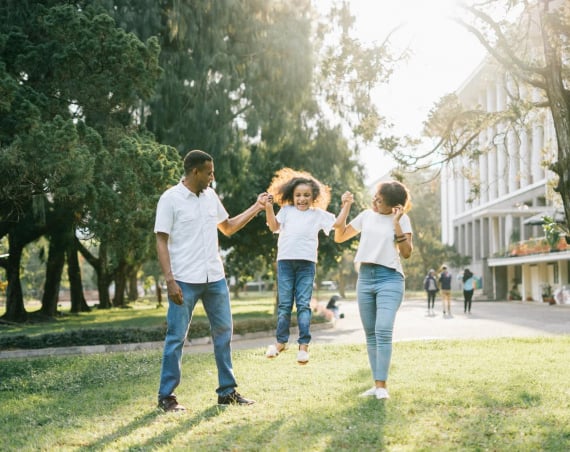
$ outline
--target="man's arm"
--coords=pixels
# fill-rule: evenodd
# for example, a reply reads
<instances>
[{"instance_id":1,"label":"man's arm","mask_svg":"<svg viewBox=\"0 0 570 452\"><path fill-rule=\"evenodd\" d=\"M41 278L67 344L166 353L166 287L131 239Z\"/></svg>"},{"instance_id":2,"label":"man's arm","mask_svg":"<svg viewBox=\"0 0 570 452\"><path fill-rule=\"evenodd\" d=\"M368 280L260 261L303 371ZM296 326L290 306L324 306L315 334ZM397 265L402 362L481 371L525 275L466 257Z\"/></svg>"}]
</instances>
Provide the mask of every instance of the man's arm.
<instances>
[{"instance_id":1,"label":"man's arm","mask_svg":"<svg viewBox=\"0 0 570 452\"><path fill-rule=\"evenodd\" d=\"M273 207L273 200L272 196L269 196L265 205L266 217L267 224L271 232L275 232L279 230L280 225L276 218Z\"/></svg>"},{"instance_id":2,"label":"man's arm","mask_svg":"<svg viewBox=\"0 0 570 452\"><path fill-rule=\"evenodd\" d=\"M268 195L267 193L261 193L258 197L256 202L243 212L218 224L218 229L225 235L229 237L242 228L261 211L265 209Z\"/></svg>"},{"instance_id":3,"label":"man's arm","mask_svg":"<svg viewBox=\"0 0 570 452\"><path fill-rule=\"evenodd\" d=\"M175 280L172 272L168 247L168 243L169 235L162 232L156 232L156 241L158 260L167 285L168 296L175 304L181 305L183 302L182 292Z\"/></svg>"}]
</instances>

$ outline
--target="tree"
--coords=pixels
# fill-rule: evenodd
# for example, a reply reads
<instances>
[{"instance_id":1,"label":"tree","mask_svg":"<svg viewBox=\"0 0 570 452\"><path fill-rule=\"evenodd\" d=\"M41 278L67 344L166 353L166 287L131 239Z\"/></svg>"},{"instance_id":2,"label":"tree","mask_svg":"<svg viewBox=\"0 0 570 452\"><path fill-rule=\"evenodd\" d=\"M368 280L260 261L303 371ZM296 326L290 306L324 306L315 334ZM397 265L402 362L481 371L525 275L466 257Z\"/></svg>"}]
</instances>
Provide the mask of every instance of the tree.
<instances>
[{"instance_id":1,"label":"tree","mask_svg":"<svg viewBox=\"0 0 570 452\"><path fill-rule=\"evenodd\" d=\"M487 113L478 109L467 110L454 95L444 96L432 110L426 122L426 135L439 138L434 148L425 152L406 152L403 148L403 141L393 154L402 162L415 165L430 164L450 160L459 155L474 159L486 150L479 145L473 146L482 130L498 125L504 135L510 130L515 133L523 127L530 114L546 109L552 117L557 141L557 157L549 166L557 176L556 191L560 194L566 217L566 223L570 224L570 81L570 4L559 0L540 0L529 2L521 0L509 1L505 0L462 6L468 17L456 19L479 40L499 67L504 71L511 82L509 86L509 108L501 112ZM523 94L527 87L537 90L542 95L534 97ZM478 196L476 184L473 196Z\"/></svg>"},{"instance_id":2,"label":"tree","mask_svg":"<svg viewBox=\"0 0 570 452\"><path fill-rule=\"evenodd\" d=\"M95 203L105 193L116 191L120 198L121 183L128 178L119 173L133 167L132 162L123 160L130 157L128 139L145 144L142 148L147 154L139 158L142 164L158 170L151 181L152 192L141 190L152 201L156 201L156 180L161 179L160 188L165 189L171 181L172 153L149 138L134 120L133 112L140 102L149 97L159 75L157 40L151 38L145 43L115 25L111 17L89 5L80 6L58 1L7 1L0 8L0 90L5 96L0 104L3 113L0 117L0 175L5 176L0 204L0 233L9 237L10 255L6 261L9 282L6 317L10 320L25 320L19 277L19 261L23 247L40 236L47 235L51 240L42 310L46 315L54 315L64 253L77 250L73 236L77 226L106 220L120 222L124 219L123 212L128 212L132 221L132 209L142 208L140 202L108 204L105 217ZM134 222L124 222L118 240L132 236L138 225ZM113 177L109 177L109 167L114 168ZM160 156L168 156L166 165ZM107 247L115 244L108 238ZM141 178L149 174L140 170ZM76 289L71 296L80 296ZM79 305L82 300L71 300Z\"/></svg>"}]
</instances>

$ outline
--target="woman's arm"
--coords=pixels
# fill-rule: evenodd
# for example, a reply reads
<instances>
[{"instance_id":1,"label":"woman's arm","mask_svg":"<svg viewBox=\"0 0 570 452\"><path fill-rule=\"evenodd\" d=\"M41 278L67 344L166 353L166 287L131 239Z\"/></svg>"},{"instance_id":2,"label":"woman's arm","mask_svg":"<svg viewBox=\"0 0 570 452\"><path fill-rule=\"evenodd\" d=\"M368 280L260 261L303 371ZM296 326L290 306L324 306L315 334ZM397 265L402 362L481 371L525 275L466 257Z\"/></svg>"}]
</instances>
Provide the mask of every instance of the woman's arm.
<instances>
[{"instance_id":1,"label":"woman's arm","mask_svg":"<svg viewBox=\"0 0 570 452\"><path fill-rule=\"evenodd\" d=\"M404 213L404 207L399 205L393 208L394 216L394 223L395 239L401 256L406 259L410 257L413 250L412 233L403 233L400 223L400 220Z\"/></svg>"},{"instance_id":2,"label":"woman's arm","mask_svg":"<svg viewBox=\"0 0 570 452\"><path fill-rule=\"evenodd\" d=\"M347 191L342 196L342 205L341 210L338 215L333 225L334 231L335 229L334 240L337 244L345 241L353 237L359 233L350 225L346 226L346 222L353 200L353 194Z\"/></svg>"}]
</instances>

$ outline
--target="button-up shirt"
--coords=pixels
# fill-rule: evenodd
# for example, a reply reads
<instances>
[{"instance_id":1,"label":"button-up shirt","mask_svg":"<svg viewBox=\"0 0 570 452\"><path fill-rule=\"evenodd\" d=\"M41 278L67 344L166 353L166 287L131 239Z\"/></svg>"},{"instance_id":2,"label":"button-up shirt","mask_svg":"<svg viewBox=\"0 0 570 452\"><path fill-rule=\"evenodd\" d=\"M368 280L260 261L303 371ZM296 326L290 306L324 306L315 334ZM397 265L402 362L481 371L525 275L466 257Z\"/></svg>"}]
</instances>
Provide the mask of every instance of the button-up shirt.
<instances>
[{"instance_id":1,"label":"button-up shirt","mask_svg":"<svg viewBox=\"0 0 570 452\"><path fill-rule=\"evenodd\" d=\"M202 283L219 281L225 277L224 269L219 250L217 225L227 219L229 216L214 190L209 187L197 196L180 182L163 193L158 202L154 231L169 234L168 246L172 273L175 280L188 283Z\"/></svg>"}]
</instances>

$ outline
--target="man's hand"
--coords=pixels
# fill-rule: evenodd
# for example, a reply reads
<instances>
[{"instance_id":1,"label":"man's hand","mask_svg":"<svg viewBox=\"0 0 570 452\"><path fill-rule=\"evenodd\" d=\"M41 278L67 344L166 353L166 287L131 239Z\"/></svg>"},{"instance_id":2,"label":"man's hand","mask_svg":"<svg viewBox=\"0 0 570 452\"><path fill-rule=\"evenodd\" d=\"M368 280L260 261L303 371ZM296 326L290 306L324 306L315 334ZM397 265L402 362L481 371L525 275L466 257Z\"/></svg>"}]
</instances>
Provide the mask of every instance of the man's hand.
<instances>
[{"instance_id":1,"label":"man's hand","mask_svg":"<svg viewBox=\"0 0 570 452\"><path fill-rule=\"evenodd\" d=\"M171 281L167 281L167 288L168 298L178 305L182 305L183 303L183 297L181 288L178 285L175 280L169 280Z\"/></svg>"},{"instance_id":2,"label":"man's hand","mask_svg":"<svg viewBox=\"0 0 570 452\"><path fill-rule=\"evenodd\" d=\"M269 200L270 196L272 200L272 197L266 192L259 194L257 198L256 205L260 210L264 210L266 206L267 202L273 202Z\"/></svg>"}]
</instances>

